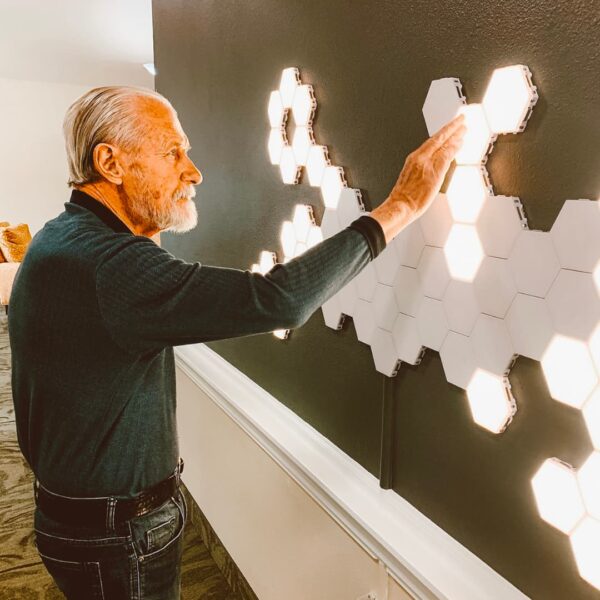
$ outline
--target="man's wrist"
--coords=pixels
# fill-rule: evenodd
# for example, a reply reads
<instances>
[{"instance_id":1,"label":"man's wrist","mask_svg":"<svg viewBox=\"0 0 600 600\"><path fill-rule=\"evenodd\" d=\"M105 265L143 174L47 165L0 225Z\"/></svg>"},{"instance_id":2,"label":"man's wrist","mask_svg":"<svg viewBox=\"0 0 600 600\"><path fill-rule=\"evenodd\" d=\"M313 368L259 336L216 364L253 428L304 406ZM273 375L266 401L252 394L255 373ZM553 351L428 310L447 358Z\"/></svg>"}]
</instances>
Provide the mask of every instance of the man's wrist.
<instances>
[{"instance_id":1,"label":"man's wrist","mask_svg":"<svg viewBox=\"0 0 600 600\"><path fill-rule=\"evenodd\" d=\"M407 206L404 202L387 198L384 202L375 209L370 212L370 216L379 222L385 236L386 244L389 244L394 237L411 222L409 210Z\"/></svg>"}]
</instances>

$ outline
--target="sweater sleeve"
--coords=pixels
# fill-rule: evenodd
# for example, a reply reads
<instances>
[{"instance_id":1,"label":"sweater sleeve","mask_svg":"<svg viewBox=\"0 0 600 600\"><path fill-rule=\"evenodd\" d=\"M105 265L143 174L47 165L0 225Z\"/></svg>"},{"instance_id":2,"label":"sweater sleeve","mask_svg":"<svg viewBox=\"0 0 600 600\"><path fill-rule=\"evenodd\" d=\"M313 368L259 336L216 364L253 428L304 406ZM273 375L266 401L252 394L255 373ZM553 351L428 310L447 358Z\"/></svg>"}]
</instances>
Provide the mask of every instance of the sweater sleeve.
<instances>
[{"instance_id":1,"label":"sweater sleeve","mask_svg":"<svg viewBox=\"0 0 600 600\"><path fill-rule=\"evenodd\" d=\"M176 257L150 240L141 236L127 236L101 261L96 270L96 288L99 311L107 329L117 344L129 352L138 353L166 347L265 333L280 329L292 329L303 325L318 308L352 279L372 260L385 244L382 230L372 229L370 234L350 226L284 264L277 264L265 275L247 270L204 265L199 262L187 262Z\"/></svg>"}]
</instances>

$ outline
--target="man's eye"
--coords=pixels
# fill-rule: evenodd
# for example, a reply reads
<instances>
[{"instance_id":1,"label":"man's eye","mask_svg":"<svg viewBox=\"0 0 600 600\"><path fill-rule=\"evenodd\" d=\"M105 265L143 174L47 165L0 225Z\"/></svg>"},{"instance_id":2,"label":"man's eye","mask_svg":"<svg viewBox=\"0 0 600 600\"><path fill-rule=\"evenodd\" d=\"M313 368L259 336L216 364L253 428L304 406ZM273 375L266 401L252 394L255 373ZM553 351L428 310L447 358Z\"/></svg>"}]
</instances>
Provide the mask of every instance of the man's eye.
<instances>
[{"instance_id":1,"label":"man's eye","mask_svg":"<svg viewBox=\"0 0 600 600\"><path fill-rule=\"evenodd\" d=\"M178 149L174 148L176 149L171 150L169 153L170 155L175 156L178 154Z\"/></svg>"}]
</instances>

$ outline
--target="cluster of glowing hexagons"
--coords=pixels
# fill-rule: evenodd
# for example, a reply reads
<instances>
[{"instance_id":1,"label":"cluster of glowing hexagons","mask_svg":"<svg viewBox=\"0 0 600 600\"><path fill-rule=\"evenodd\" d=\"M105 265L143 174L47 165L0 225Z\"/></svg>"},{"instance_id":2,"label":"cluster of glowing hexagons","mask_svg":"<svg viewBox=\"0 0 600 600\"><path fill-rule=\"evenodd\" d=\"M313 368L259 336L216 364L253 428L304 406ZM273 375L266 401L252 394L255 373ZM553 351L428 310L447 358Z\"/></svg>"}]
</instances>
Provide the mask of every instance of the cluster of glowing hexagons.
<instances>
[{"instance_id":1,"label":"cluster of glowing hexagons","mask_svg":"<svg viewBox=\"0 0 600 600\"><path fill-rule=\"evenodd\" d=\"M295 208L292 221L285 221L282 225L280 238L284 256L284 263L291 259L300 255L309 248L319 243L323 238L321 230L315 223L311 205L302 205L298 204Z\"/></svg>"},{"instance_id":2,"label":"cluster of glowing hexagons","mask_svg":"<svg viewBox=\"0 0 600 600\"><path fill-rule=\"evenodd\" d=\"M316 102L312 86L301 82L298 68L284 68L281 77L279 89L271 92L267 110L271 129L269 134L267 146L271 164L279 166L282 181L287 184L297 184L304 167L310 186L321 188L323 201L326 207L336 209L341 193L347 185L342 168L331 164L327 147L316 143L312 127L312 123L316 107ZM287 123L293 120L295 129L291 135L291 145L288 141ZM292 119L288 118L291 111Z\"/></svg>"},{"instance_id":3,"label":"cluster of glowing hexagons","mask_svg":"<svg viewBox=\"0 0 600 600\"><path fill-rule=\"evenodd\" d=\"M533 106L537 99L537 92L531 81L529 70L523 64L495 70L487 87L482 104L466 104L459 79L450 78L435 81L431 84L423 109L430 136L444 124L442 117L448 120L459 113L464 114L467 129L462 146L455 156L457 166L448 185L447 198L453 221L464 226L453 230L448 242L450 246L444 248L449 270L453 277L465 281L472 281L476 275L484 255L475 225L491 191L486 172L483 167L497 134L522 131Z\"/></svg>"},{"instance_id":4,"label":"cluster of glowing hexagons","mask_svg":"<svg viewBox=\"0 0 600 600\"><path fill-rule=\"evenodd\" d=\"M547 459L538 470L531 482L537 506L541 517L551 525L569 536L572 549L580 575L593 586L600 589L600 453L596 449L587 459L577 472L569 465L556 458Z\"/></svg>"}]
</instances>

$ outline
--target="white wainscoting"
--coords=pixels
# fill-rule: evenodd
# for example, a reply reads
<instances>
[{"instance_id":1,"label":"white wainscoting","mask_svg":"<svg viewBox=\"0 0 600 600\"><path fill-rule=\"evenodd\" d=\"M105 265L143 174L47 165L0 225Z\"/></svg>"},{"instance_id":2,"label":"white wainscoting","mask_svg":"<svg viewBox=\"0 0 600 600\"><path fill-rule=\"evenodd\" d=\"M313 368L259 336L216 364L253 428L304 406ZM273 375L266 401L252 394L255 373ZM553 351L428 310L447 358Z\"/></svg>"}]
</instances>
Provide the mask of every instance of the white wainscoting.
<instances>
[{"instance_id":1,"label":"white wainscoting","mask_svg":"<svg viewBox=\"0 0 600 600\"><path fill-rule=\"evenodd\" d=\"M525 595L393 491L381 489L376 478L253 381L203 344L176 347L180 451L187 464L182 478L223 543L261 600L317 600L353 600L369 593L377 594L377 600L409 598L468 600L525 599Z\"/></svg>"}]
</instances>

